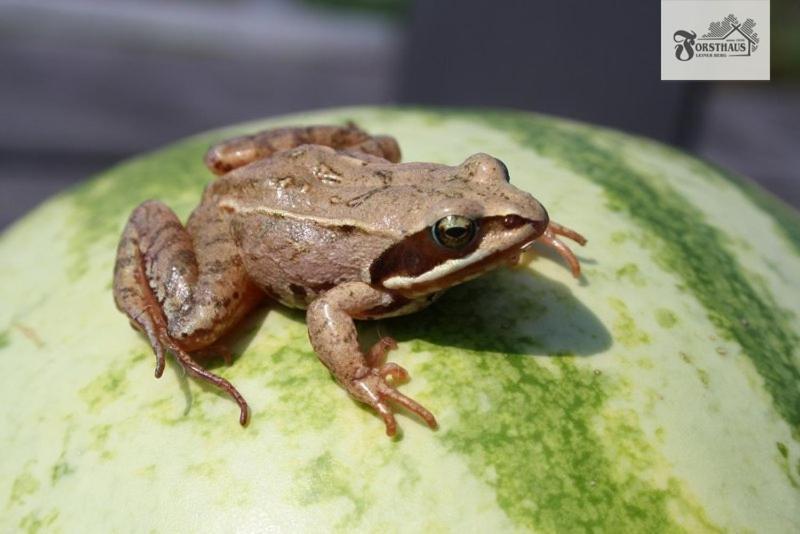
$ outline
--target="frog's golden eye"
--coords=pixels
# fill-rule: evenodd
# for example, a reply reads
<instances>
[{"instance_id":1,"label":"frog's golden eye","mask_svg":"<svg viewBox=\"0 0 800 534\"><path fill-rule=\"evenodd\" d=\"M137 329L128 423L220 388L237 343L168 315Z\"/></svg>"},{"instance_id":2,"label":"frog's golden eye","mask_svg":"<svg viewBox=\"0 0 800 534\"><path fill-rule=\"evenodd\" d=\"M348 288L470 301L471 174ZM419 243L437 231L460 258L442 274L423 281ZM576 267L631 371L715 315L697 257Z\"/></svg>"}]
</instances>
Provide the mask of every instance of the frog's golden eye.
<instances>
[{"instance_id":1,"label":"frog's golden eye","mask_svg":"<svg viewBox=\"0 0 800 534\"><path fill-rule=\"evenodd\" d=\"M470 242L476 234L476 223L472 220L466 217L458 215L449 215L436 222L432 229L432 233L434 238L437 243L445 247L453 249L461 248Z\"/></svg>"}]
</instances>

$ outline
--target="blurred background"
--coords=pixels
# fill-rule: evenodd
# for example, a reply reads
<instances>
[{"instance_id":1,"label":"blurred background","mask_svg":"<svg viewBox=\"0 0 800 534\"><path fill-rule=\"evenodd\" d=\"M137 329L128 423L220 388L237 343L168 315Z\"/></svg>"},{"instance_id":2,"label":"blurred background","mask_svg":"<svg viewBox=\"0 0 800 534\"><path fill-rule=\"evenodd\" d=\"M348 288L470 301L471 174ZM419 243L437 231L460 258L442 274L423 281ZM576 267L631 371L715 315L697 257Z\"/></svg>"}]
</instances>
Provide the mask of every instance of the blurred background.
<instances>
[{"instance_id":1,"label":"blurred background","mask_svg":"<svg viewBox=\"0 0 800 534\"><path fill-rule=\"evenodd\" d=\"M683 148L754 179L791 204L800 207L800 1L772 0L772 82L718 83L660 82L660 2L635 0L530 2L457 0L0 0L0 229L50 195L130 155L209 128L294 111L340 105L405 103L510 107L565 116L642 134Z\"/></svg>"}]
</instances>

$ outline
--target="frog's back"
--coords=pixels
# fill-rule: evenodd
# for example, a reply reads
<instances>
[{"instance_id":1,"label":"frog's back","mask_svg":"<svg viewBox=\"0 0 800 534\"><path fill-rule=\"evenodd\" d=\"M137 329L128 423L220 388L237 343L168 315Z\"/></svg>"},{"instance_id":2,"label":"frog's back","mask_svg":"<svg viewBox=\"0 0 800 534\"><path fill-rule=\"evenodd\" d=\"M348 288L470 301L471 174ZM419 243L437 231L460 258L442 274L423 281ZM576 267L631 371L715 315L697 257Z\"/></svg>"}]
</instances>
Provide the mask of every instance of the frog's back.
<instances>
[{"instance_id":1,"label":"frog's back","mask_svg":"<svg viewBox=\"0 0 800 534\"><path fill-rule=\"evenodd\" d=\"M439 217L442 206L447 205L459 213L477 209L480 204L465 196L461 168L427 163L396 164L374 157L357 157L350 153L313 145L305 145L249 164L224 175L210 185L204 199L205 206L223 210L231 222L232 233L250 277L271 296L285 305L304 308L329 288L356 281L383 287L371 279L374 265L380 262L383 253L404 240L417 247L415 258L427 254L430 265L446 260L439 249L418 236ZM428 302L414 303L410 299L397 309L376 311L375 315L410 313Z\"/></svg>"}]
</instances>

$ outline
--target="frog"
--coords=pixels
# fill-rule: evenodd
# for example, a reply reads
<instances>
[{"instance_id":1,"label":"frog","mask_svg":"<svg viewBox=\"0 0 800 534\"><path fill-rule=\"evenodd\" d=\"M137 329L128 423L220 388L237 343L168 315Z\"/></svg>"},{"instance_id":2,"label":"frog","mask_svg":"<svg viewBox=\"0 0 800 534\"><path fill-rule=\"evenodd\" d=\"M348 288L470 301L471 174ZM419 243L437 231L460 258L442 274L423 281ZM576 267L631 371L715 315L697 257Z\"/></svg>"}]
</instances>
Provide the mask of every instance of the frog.
<instances>
[{"instance_id":1,"label":"frog","mask_svg":"<svg viewBox=\"0 0 800 534\"><path fill-rule=\"evenodd\" d=\"M368 405L382 418L387 436L397 433L396 410L402 407L436 430L437 418L426 408L397 388L410 377L406 369L386 357L399 344L385 335L367 349L360 345L355 321L374 320L414 313L432 304L448 289L503 266L514 266L535 243L552 248L566 262L575 277L580 277L580 261L560 237L585 245L584 236L551 220L545 207L529 193L511 185L508 167L499 159L484 153L473 154L457 165L402 161L398 141L389 135L372 135L351 122L343 125L318 125L275 128L220 141L209 148L203 162L216 177L206 186L199 204L184 224L166 204L150 199L137 206L126 221L116 252L113 285L115 305L147 339L155 355L155 377L163 376L166 354L171 354L188 375L221 389L238 404L240 425L248 424L249 404L231 382L207 369L202 363L208 354L222 355L230 364L231 354L222 341L266 301L304 310L311 348L339 385L355 400Z\"/></svg>"}]
</instances>

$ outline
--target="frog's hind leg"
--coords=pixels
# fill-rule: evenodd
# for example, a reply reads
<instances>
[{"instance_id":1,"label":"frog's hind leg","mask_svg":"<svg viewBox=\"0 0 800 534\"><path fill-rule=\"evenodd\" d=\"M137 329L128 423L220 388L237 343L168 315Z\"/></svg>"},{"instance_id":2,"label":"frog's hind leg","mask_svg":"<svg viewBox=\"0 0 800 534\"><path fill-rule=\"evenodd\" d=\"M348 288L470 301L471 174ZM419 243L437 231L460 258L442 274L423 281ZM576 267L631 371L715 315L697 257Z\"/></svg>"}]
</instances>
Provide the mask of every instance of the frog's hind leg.
<instances>
[{"instance_id":1,"label":"frog's hind leg","mask_svg":"<svg viewBox=\"0 0 800 534\"><path fill-rule=\"evenodd\" d=\"M372 136L351 122L344 126L320 126L279 128L264 131L251 135L238 137L223 141L212 146L207 152L204 159L205 164L214 174L221 175L257 160L267 158L276 153L306 144L313 144L326 146L339 150L351 149L396 162L400 161L400 149L395 139L388 136Z\"/></svg>"},{"instance_id":2,"label":"frog's hind leg","mask_svg":"<svg viewBox=\"0 0 800 534\"><path fill-rule=\"evenodd\" d=\"M160 340L162 334L166 333L166 323L157 301L153 295L146 281L136 232L132 225L128 224L125 229L118 245L114 274L114 296L117 307L128 315L133 327L142 331L147 336L156 356L155 377L160 378L165 368L164 347Z\"/></svg>"},{"instance_id":3,"label":"frog's hind leg","mask_svg":"<svg viewBox=\"0 0 800 534\"><path fill-rule=\"evenodd\" d=\"M231 259L231 248L238 258L232 243L226 249L219 233L220 228L211 221L201 221L210 225L204 236L194 239L168 207L161 203L150 201L138 206L129 219L118 247L114 276L114 295L117 307L128 315L133 325L146 334L156 355L155 377L160 377L164 369L164 351L171 352L187 373L228 393L240 406L240 422L245 425L248 414L247 402L229 381L206 370L191 357L190 352L197 352L214 343L259 300L259 295L243 274L234 269L236 262Z\"/></svg>"}]
</instances>

